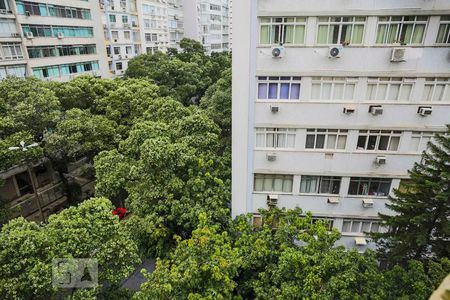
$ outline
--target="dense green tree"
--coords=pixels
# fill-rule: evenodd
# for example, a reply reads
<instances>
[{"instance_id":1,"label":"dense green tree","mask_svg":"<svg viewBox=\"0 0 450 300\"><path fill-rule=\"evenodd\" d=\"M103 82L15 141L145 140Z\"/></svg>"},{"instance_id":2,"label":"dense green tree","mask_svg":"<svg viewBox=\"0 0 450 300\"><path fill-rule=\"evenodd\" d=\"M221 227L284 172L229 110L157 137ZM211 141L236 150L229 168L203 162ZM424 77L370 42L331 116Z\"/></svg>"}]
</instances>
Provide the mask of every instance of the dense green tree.
<instances>
[{"instance_id":1,"label":"dense green tree","mask_svg":"<svg viewBox=\"0 0 450 300\"><path fill-rule=\"evenodd\" d=\"M425 260L430 259L439 259L445 257L450 257L450 222L449 218L450 212L450 135L439 134L435 136L436 143L429 143L427 151L423 153L421 162L414 165L413 169L409 171L410 179L401 189L395 190L394 196L387 205L396 215L380 215L383 223L389 230L384 233L373 234L379 246L380 257L385 264L392 265L398 263L405 265L409 259Z\"/></svg>"},{"instance_id":2,"label":"dense green tree","mask_svg":"<svg viewBox=\"0 0 450 300\"><path fill-rule=\"evenodd\" d=\"M0 264L0 292L3 299L49 299L58 292L52 285L52 260L56 258L96 258L99 265L99 283L117 284L132 272L135 264L139 263L136 245L129 239L123 226L119 221L117 216L111 215L112 205L108 200L103 198L96 198L85 201L78 206L67 209L58 214L50 216L48 224L41 225L18 218L5 225L0 233Z\"/></svg>"},{"instance_id":3,"label":"dense green tree","mask_svg":"<svg viewBox=\"0 0 450 300\"><path fill-rule=\"evenodd\" d=\"M197 228L192 232L192 236L186 240L181 240L180 236L177 239L177 247L169 258L157 261L157 265L154 272L146 275L149 279L141 287L140 291L135 295L135 299L231 299L237 283L233 280L235 279L240 261L237 249L232 246L229 235L225 232L218 232L218 226L208 226L206 214L202 213L199 217L200 221Z\"/></svg>"}]
</instances>

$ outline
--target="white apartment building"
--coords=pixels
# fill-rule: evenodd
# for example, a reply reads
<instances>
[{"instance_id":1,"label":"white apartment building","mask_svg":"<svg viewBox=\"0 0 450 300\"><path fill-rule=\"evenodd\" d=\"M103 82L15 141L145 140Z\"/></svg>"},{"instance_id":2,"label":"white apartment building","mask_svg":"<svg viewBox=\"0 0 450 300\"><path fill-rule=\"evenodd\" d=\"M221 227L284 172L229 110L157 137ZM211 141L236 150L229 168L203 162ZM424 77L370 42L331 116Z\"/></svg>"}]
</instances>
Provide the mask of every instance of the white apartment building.
<instances>
[{"instance_id":1,"label":"white apartment building","mask_svg":"<svg viewBox=\"0 0 450 300\"><path fill-rule=\"evenodd\" d=\"M207 53L229 51L229 0L184 0L184 12L185 16L190 16L185 18L185 36L198 41L202 43Z\"/></svg>"},{"instance_id":2,"label":"white apartment building","mask_svg":"<svg viewBox=\"0 0 450 300\"><path fill-rule=\"evenodd\" d=\"M141 53L140 23L138 19L137 5L136 0L100 0L100 6L102 13L102 21L106 47L106 51L108 58L108 66L109 70L113 76L122 76L128 65L128 61Z\"/></svg>"},{"instance_id":3,"label":"white apartment building","mask_svg":"<svg viewBox=\"0 0 450 300\"><path fill-rule=\"evenodd\" d=\"M233 111L232 214L252 213L258 218L258 209L273 205L289 208L300 207L342 232L341 244L363 250L374 245L365 237L365 232L382 230L377 220L378 213L392 213L385 205L388 201L388 196L408 178L407 170L421 159L421 153L434 133L445 131L445 124L450 123L450 2L445 0L371 1L319 0L251 0L233 2Z\"/></svg>"},{"instance_id":4,"label":"white apartment building","mask_svg":"<svg viewBox=\"0 0 450 300\"><path fill-rule=\"evenodd\" d=\"M146 53L154 53L157 51L161 51L165 52L169 48L179 48L179 42L184 36L183 10L181 0L138 0L139 17L139 21L141 25L141 37L143 52Z\"/></svg>"},{"instance_id":5,"label":"white apartment building","mask_svg":"<svg viewBox=\"0 0 450 300\"><path fill-rule=\"evenodd\" d=\"M106 54L103 44L101 24L97 21L100 17L98 3L93 1L45 0L17 1L11 0L0 0L0 41L1 45L0 60L0 79L7 75L26 76L35 76L42 79L65 81L77 75L86 73L101 76L107 76Z\"/></svg>"}]
</instances>

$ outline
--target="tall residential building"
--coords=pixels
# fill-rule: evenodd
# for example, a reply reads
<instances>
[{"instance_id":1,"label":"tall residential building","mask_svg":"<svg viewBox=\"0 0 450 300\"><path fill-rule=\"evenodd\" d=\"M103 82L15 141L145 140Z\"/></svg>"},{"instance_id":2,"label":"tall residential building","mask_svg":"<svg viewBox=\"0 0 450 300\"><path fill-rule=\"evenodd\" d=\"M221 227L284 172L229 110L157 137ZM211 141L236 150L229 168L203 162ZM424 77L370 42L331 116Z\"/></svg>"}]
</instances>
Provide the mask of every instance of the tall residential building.
<instances>
[{"instance_id":1,"label":"tall residential building","mask_svg":"<svg viewBox=\"0 0 450 300\"><path fill-rule=\"evenodd\" d=\"M289 208L299 207L342 232L341 244L362 249L373 246L364 233L380 231L378 213L392 213L386 206L390 194L408 178L407 170L421 159L421 153L434 133L445 131L445 124L450 123L450 2L446 0L371 1L321 0L250 0L233 2L233 111L232 214L253 213L258 220L258 209L273 205Z\"/></svg>"},{"instance_id":2,"label":"tall residential building","mask_svg":"<svg viewBox=\"0 0 450 300\"><path fill-rule=\"evenodd\" d=\"M198 41L202 43L208 53L215 52L229 51L229 0L184 0L184 15L189 17L185 17L185 36Z\"/></svg>"},{"instance_id":3,"label":"tall residential building","mask_svg":"<svg viewBox=\"0 0 450 300\"><path fill-rule=\"evenodd\" d=\"M146 53L153 53L157 51L161 51L165 52L169 48L179 48L179 42L183 37L183 13L181 0L138 0L139 19L141 26L141 37L143 52Z\"/></svg>"},{"instance_id":4,"label":"tall residential building","mask_svg":"<svg viewBox=\"0 0 450 300\"><path fill-rule=\"evenodd\" d=\"M0 0L0 40L1 44L0 77L10 74L19 76L32 75L42 79L57 80L63 81L68 80L73 76L83 73L87 73L102 76L108 76L105 51L103 44L101 24L97 21L100 17L100 13L98 3L94 1L55 1L42 1L37 0L27 1Z\"/></svg>"},{"instance_id":5,"label":"tall residential building","mask_svg":"<svg viewBox=\"0 0 450 300\"><path fill-rule=\"evenodd\" d=\"M106 51L108 58L108 68L113 76L122 76L128 65L128 61L137 55L141 54L140 24L139 20L136 0L100 0L100 7L102 14L102 21L106 47Z\"/></svg>"}]
</instances>

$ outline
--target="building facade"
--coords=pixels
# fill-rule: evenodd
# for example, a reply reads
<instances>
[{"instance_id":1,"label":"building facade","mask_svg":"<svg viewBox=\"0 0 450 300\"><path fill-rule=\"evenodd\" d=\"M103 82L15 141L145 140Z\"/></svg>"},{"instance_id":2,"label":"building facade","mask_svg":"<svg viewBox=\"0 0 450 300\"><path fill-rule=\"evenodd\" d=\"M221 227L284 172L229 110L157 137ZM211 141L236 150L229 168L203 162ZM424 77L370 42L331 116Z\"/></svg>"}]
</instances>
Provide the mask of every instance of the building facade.
<instances>
[{"instance_id":1,"label":"building facade","mask_svg":"<svg viewBox=\"0 0 450 300\"><path fill-rule=\"evenodd\" d=\"M1 45L0 78L12 74L20 77L32 75L42 79L65 81L79 74L91 74L104 77L108 77L105 48L102 36L102 28L99 22L100 14L98 2L80 0L74 1L26 1L0 0L0 41Z\"/></svg>"},{"instance_id":2,"label":"building facade","mask_svg":"<svg viewBox=\"0 0 450 300\"><path fill-rule=\"evenodd\" d=\"M185 36L198 41L202 43L207 53L228 51L230 49L229 44L229 0L186 0L184 3L184 12L185 16L190 16L185 18Z\"/></svg>"},{"instance_id":3,"label":"building facade","mask_svg":"<svg viewBox=\"0 0 450 300\"><path fill-rule=\"evenodd\" d=\"M331 0L312 1L274 0L233 1L233 13L233 33L233 109L232 214L252 213L258 218L258 209L273 205L289 208L299 207L342 232L341 244L362 249L372 245L364 233L380 231L378 213L393 213L385 206L389 197L408 177L407 170L421 159L421 154L434 133L445 131L445 124L450 123L450 2L443 0L378 1L374 2Z\"/></svg>"}]
</instances>

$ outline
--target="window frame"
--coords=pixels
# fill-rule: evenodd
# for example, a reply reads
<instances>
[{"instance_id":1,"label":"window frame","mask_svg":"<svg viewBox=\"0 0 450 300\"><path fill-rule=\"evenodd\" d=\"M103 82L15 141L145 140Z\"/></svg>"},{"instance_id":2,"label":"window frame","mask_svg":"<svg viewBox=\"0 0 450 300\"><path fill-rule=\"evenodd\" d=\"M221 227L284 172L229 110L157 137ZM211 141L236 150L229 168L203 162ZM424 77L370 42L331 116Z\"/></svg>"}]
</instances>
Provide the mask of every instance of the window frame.
<instances>
[{"instance_id":1,"label":"window frame","mask_svg":"<svg viewBox=\"0 0 450 300\"><path fill-rule=\"evenodd\" d=\"M366 235L367 233L380 232L381 228L382 228L381 223L379 219L368 219L348 218L344 218L342 224L342 226L340 231L342 235ZM353 222L359 222L358 229L357 231L351 231L353 227ZM369 223L369 231L363 231L363 224L365 223ZM350 231L344 231L345 222L350 222L349 227ZM376 224L376 231L373 231L374 224Z\"/></svg>"},{"instance_id":2,"label":"window frame","mask_svg":"<svg viewBox=\"0 0 450 300\"><path fill-rule=\"evenodd\" d=\"M257 76L257 89L256 93L257 97L257 100L282 101L299 101L301 97L302 82L300 76ZM282 90L282 86L285 84L289 84L288 88L289 90L288 94L288 98L281 98ZM277 94L276 98L270 98L270 87L275 84L277 84L276 89L276 94ZM266 98L260 98L260 89L262 85L266 85L265 91ZM293 98L293 85L298 85L298 98Z\"/></svg>"},{"instance_id":3,"label":"window frame","mask_svg":"<svg viewBox=\"0 0 450 300\"><path fill-rule=\"evenodd\" d=\"M450 101L450 78L436 77L432 78L425 78L424 88L422 98L423 100L432 102L433 101L442 102L446 102ZM436 91L438 85L443 85L443 90L441 96L439 100L433 99L435 95ZM431 86L429 91L428 92L429 96L431 91L431 97L426 97L425 95L427 91L426 90L428 86ZM450 25L450 20L449 22L449 27ZM429 79L433 79L434 80L429 80Z\"/></svg>"},{"instance_id":4,"label":"window frame","mask_svg":"<svg viewBox=\"0 0 450 300\"><path fill-rule=\"evenodd\" d=\"M360 46L364 44L364 40L367 22L367 17L365 16L323 16L317 17L316 35L315 44L321 46L333 45L338 44L355 45ZM362 34L361 43L353 43L353 37L355 25L363 25L363 30ZM342 41L342 29L344 25L351 25L351 34L350 41ZM327 26L327 39L326 43L320 43L319 38L320 26ZM338 29L337 42L329 41L330 37L330 28L337 25ZM344 21L344 18L352 18L352 21ZM356 18L364 18L364 21L357 21ZM340 18L340 21L334 21L335 18ZM319 19L323 19L328 18L327 22Z\"/></svg>"},{"instance_id":5,"label":"window frame","mask_svg":"<svg viewBox=\"0 0 450 300\"><path fill-rule=\"evenodd\" d=\"M367 77L367 85L365 99L367 101L372 101L376 100L383 101L403 101L408 102L412 100L411 98L413 94L412 92L417 81L417 78L407 77ZM390 91L394 85L398 85L398 93L396 99L387 99L390 95ZM407 99L401 99L402 92L405 86L410 86L409 94ZM382 85L386 85L386 88L384 98L378 97L379 92L381 91L380 86ZM369 90L369 86L373 86L370 91ZM374 94L374 98L372 98L371 94Z\"/></svg>"},{"instance_id":6,"label":"window frame","mask_svg":"<svg viewBox=\"0 0 450 300\"><path fill-rule=\"evenodd\" d=\"M255 127L255 149L295 149L296 128L266 127ZM276 146L272 147L267 146L268 145L269 135L272 135L273 143ZM263 137L263 143L265 146L258 146L258 135ZM293 138L293 143L292 147L288 147L288 141L289 137ZM279 136L281 135L283 136L282 140L284 140L284 145L279 146Z\"/></svg>"},{"instance_id":7,"label":"window frame","mask_svg":"<svg viewBox=\"0 0 450 300\"><path fill-rule=\"evenodd\" d=\"M342 177L340 176L326 176L306 175L301 175L300 181L299 194L302 195L331 195L335 196L340 194L340 192L342 181ZM321 191L323 182L327 180L331 182L331 186L330 184L329 187L333 187L334 183L338 182L338 189L337 193L326 193ZM314 189L314 191L302 191L302 181L315 177L316 179L316 183Z\"/></svg>"},{"instance_id":8,"label":"window frame","mask_svg":"<svg viewBox=\"0 0 450 300\"><path fill-rule=\"evenodd\" d=\"M294 177L293 175L281 174L270 174L254 173L253 188L253 193L265 193L265 194L269 193L284 194L293 194L293 181ZM279 191L275 190L275 181L278 179L282 179L282 186L281 191ZM271 180L271 184L272 188L271 190L264 190L265 180ZM256 183L258 178L263 180L262 185L262 190L258 190L256 189L257 185ZM285 184L287 184L289 180L290 178L290 191L284 191Z\"/></svg>"},{"instance_id":9,"label":"window frame","mask_svg":"<svg viewBox=\"0 0 450 300\"><path fill-rule=\"evenodd\" d=\"M347 196L352 197L357 197L384 198L388 198L392 187L392 178L376 177L350 177L349 185L347 193ZM380 195L381 184L386 184L389 183L389 187L386 195ZM359 194L361 184L367 184L367 194ZM377 190L374 194L370 195L370 187L376 183L377 185ZM352 182L357 182L356 190L356 194L349 193L352 188Z\"/></svg>"},{"instance_id":10,"label":"window frame","mask_svg":"<svg viewBox=\"0 0 450 300\"><path fill-rule=\"evenodd\" d=\"M340 77L322 76L320 77L311 77L311 100L323 100L336 101L334 100L341 101L355 101L355 95L357 88L358 81L358 77ZM341 99L333 97L337 84L343 84L342 93L342 97ZM352 99L346 99L346 94L347 86L350 86L351 84L353 87ZM324 85L331 85L330 90L330 97L324 97ZM319 98L315 98L314 93L314 85L319 85Z\"/></svg>"},{"instance_id":11,"label":"window frame","mask_svg":"<svg viewBox=\"0 0 450 300\"><path fill-rule=\"evenodd\" d=\"M429 20L429 16L417 15L407 15L405 16L378 16L377 23L375 41L375 45L393 45L399 43L404 46L423 45L427 31L428 27ZM414 33L417 25L425 25L421 42L419 43L410 43L413 39ZM411 33L410 42L401 41L400 39L404 25L409 25L412 24L413 28ZM386 29L383 37L383 41L379 43L377 40L379 31L381 27L380 25L386 25ZM394 43L389 43L387 42L389 38L392 28L396 28L393 26L397 26ZM413 17L416 19L413 21L404 21L405 17ZM417 17L427 17L426 21L417 21ZM392 18L396 18L401 17L401 20L392 20ZM380 21L380 18L389 18L386 20Z\"/></svg>"},{"instance_id":12,"label":"window frame","mask_svg":"<svg viewBox=\"0 0 450 300\"><path fill-rule=\"evenodd\" d=\"M274 45L295 46L301 46L305 45L307 32L306 28L307 22L307 17L294 17L267 17L263 16L259 18L259 45L276 46ZM286 26L293 26L292 38L292 43L286 43L286 39L285 32ZM296 40L296 30L297 26L303 26L303 40L300 44ZM262 43L262 30L263 26L268 26L268 43ZM278 36L281 41L275 42L275 31L278 31ZM281 19L281 22L276 22L275 19ZM292 21L286 21L287 19L291 19L295 19ZM273 29L277 26L280 27L277 29ZM269 19L269 21L265 21L265 19Z\"/></svg>"},{"instance_id":13,"label":"window frame","mask_svg":"<svg viewBox=\"0 0 450 300\"><path fill-rule=\"evenodd\" d=\"M335 129L308 128L306 131L305 145L304 149L308 151L345 151L347 146L348 134L349 134L347 129ZM334 144L334 148L327 148L328 144L329 136L336 135ZM338 141L341 136L345 136L345 142L343 148L338 148ZM323 147L319 148L317 144L318 140L317 136L321 135L320 136L324 135L323 143ZM313 147L308 147L308 136L314 136Z\"/></svg>"},{"instance_id":14,"label":"window frame","mask_svg":"<svg viewBox=\"0 0 450 300\"><path fill-rule=\"evenodd\" d=\"M359 130L356 148L356 151L379 152L377 151L386 152L395 152L399 151L399 147L402 139L403 132L394 130ZM385 150L379 149L381 138L387 136L388 136L388 142ZM390 150L392 139L394 137L398 137L398 142L396 150ZM373 149L367 149L369 145L370 137L376 136L375 144ZM364 147L362 150L359 146L359 141L361 136L365 136Z\"/></svg>"},{"instance_id":15,"label":"window frame","mask_svg":"<svg viewBox=\"0 0 450 300\"><path fill-rule=\"evenodd\" d=\"M446 16L440 16L439 27L435 42L436 45L446 45L450 44L450 16L448 15L444 15ZM443 36L447 35L446 36L444 39L445 42L440 42L438 41L439 37L439 33L441 32L441 27L444 28L444 32ZM446 21L444 18L444 20L441 18L446 17Z\"/></svg>"}]
</instances>

